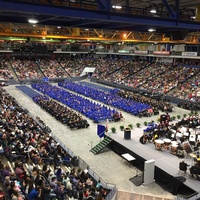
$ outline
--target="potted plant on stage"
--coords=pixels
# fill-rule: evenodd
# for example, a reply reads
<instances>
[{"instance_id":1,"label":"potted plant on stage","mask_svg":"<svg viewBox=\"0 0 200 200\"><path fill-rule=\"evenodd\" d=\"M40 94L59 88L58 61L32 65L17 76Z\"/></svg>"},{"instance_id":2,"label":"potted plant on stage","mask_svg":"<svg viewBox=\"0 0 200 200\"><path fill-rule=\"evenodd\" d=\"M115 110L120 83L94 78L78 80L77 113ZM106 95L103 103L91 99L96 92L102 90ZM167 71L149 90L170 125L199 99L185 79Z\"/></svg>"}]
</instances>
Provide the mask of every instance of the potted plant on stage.
<instances>
[{"instance_id":1,"label":"potted plant on stage","mask_svg":"<svg viewBox=\"0 0 200 200\"><path fill-rule=\"evenodd\" d=\"M145 121L144 124L146 127L148 125L147 121Z\"/></svg>"},{"instance_id":2,"label":"potted plant on stage","mask_svg":"<svg viewBox=\"0 0 200 200\"><path fill-rule=\"evenodd\" d=\"M116 128L114 127L111 128L112 133L115 133L116 132Z\"/></svg>"},{"instance_id":3,"label":"potted plant on stage","mask_svg":"<svg viewBox=\"0 0 200 200\"><path fill-rule=\"evenodd\" d=\"M183 117L186 118L187 114L183 114Z\"/></svg>"},{"instance_id":4,"label":"potted plant on stage","mask_svg":"<svg viewBox=\"0 0 200 200\"><path fill-rule=\"evenodd\" d=\"M193 114L192 112L187 115L191 116L193 115Z\"/></svg>"},{"instance_id":5,"label":"potted plant on stage","mask_svg":"<svg viewBox=\"0 0 200 200\"><path fill-rule=\"evenodd\" d=\"M121 131L125 130L124 129L124 125L121 125L120 128Z\"/></svg>"},{"instance_id":6,"label":"potted plant on stage","mask_svg":"<svg viewBox=\"0 0 200 200\"><path fill-rule=\"evenodd\" d=\"M176 118L176 116L172 116L172 120L175 120Z\"/></svg>"},{"instance_id":7,"label":"potted plant on stage","mask_svg":"<svg viewBox=\"0 0 200 200\"><path fill-rule=\"evenodd\" d=\"M136 123L136 126L139 128L141 124L140 123Z\"/></svg>"},{"instance_id":8,"label":"potted plant on stage","mask_svg":"<svg viewBox=\"0 0 200 200\"><path fill-rule=\"evenodd\" d=\"M133 129L133 125L131 124L130 124L127 126L131 129Z\"/></svg>"},{"instance_id":9,"label":"potted plant on stage","mask_svg":"<svg viewBox=\"0 0 200 200\"><path fill-rule=\"evenodd\" d=\"M179 115L177 115L177 119L180 119L182 117Z\"/></svg>"}]
</instances>

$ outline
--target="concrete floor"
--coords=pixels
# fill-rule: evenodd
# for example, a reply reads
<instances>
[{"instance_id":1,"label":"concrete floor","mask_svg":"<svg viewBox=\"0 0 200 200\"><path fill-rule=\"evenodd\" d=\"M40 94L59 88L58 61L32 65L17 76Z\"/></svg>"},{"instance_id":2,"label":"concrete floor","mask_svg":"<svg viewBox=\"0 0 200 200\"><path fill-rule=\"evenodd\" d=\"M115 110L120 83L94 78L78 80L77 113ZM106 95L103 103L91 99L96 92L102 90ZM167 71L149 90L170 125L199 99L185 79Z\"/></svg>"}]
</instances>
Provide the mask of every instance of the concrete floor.
<instances>
[{"instance_id":1,"label":"concrete floor","mask_svg":"<svg viewBox=\"0 0 200 200\"><path fill-rule=\"evenodd\" d=\"M122 162L121 157L111 151L106 152L98 155L94 155L90 152L91 146L96 144L100 141L96 133L97 131L97 124L94 124L89 118L90 127L86 129L72 130L66 126L62 124L40 108L40 107L33 103L32 99L26 96L21 92L16 89L15 86L12 85L5 88L21 105L29 110L31 115L34 117L38 116L49 126L53 133L60 140L70 149L77 155L83 159L90 167L93 170L105 181L109 183L115 184L119 191L123 191L145 195L160 197L162 199L175 199L175 197L170 193L164 190L158 185L155 182L145 186L136 186L128 180L132 177L137 173L135 168L129 166L126 162ZM113 125L117 130L118 132L120 125L126 126L131 123L133 125L133 129L137 129L136 124L137 122L141 123L141 128L138 129L142 133L144 121L150 121L152 120L157 121L158 115L150 118L139 118L123 112L122 113L125 119L126 120L115 123L113 122L108 124L109 130L109 134L111 134L110 129ZM175 107L173 113L170 114L176 116L179 114L181 115L191 112L180 108Z\"/></svg>"}]
</instances>

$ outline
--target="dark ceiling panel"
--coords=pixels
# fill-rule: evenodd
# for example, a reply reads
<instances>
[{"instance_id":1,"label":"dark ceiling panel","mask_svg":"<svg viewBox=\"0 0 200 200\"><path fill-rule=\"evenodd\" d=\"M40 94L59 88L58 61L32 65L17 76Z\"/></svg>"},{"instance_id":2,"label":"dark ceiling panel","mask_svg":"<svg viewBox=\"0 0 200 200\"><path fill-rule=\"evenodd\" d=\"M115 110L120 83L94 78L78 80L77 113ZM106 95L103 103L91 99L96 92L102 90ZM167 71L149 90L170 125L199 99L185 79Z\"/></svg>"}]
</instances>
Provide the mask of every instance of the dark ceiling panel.
<instances>
[{"instance_id":1,"label":"dark ceiling panel","mask_svg":"<svg viewBox=\"0 0 200 200\"><path fill-rule=\"evenodd\" d=\"M57 1L61 4L53 4L54 1L35 1L31 0L27 1L23 0L8 1L0 0L0 22L4 22L21 23L31 25L27 23L29 17L30 18L36 17L39 21L38 26L51 26L56 28L57 26L66 27L89 29L94 29L107 30L107 32L123 31L136 32L147 32L149 28L155 28L157 33L165 33L170 34L175 31L194 31L196 32L200 30L200 23L194 21L180 20L167 17L167 8L163 5L162 0L112 0L111 5L117 4L126 7L123 11L111 9L108 13L105 8L105 2L100 6L102 0L98 0L98 5L96 0L90 0L86 1L82 0L76 0L76 4L81 2L88 6L89 4L94 9L83 9L84 6L69 6L69 0ZM198 3L199 0L195 0L190 2L187 0L180 0L179 8L184 10L184 14L187 11L186 19L191 20L189 15L194 14L194 9ZM150 8L157 7L160 13L153 15L149 13ZM174 8L175 0L166 0L170 7L170 8ZM129 5L130 9L125 6ZM53 32L57 33L57 29ZM187 4L187 7L182 6ZM45 5L44 2L48 2Z\"/></svg>"},{"instance_id":2,"label":"dark ceiling panel","mask_svg":"<svg viewBox=\"0 0 200 200\"><path fill-rule=\"evenodd\" d=\"M165 19L153 17L148 17L135 15L131 15L120 13L107 12L92 10L86 10L82 9L65 7L65 8L50 7L46 7L37 5L32 5L16 3L0 1L0 9L3 10L9 11L11 13L16 11L18 16L19 14L19 18L17 15L18 20L23 22L27 20L23 19L20 17L20 13L25 14L30 17L34 15L34 14L39 15L43 15L45 19L40 19L40 21L46 20L46 24L50 24L49 20L47 20L46 19L57 16L61 16L73 18L83 20L81 19L91 20L95 19L96 21L100 21L103 25L103 21L110 22L111 26L113 23L120 24L118 23L123 23L133 25L144 24L142 25L152 26L169 27L178 28L183 29L181 28L193 29L197 30L200 29L200 23L183 21L178 21L174 19ZM53 20L54 23L58 23L59 26L59 20ZM14 22L18 21L17 20L16 18ZM92 22L91 25L92 27Z\"/></svg>"}]
</instances>

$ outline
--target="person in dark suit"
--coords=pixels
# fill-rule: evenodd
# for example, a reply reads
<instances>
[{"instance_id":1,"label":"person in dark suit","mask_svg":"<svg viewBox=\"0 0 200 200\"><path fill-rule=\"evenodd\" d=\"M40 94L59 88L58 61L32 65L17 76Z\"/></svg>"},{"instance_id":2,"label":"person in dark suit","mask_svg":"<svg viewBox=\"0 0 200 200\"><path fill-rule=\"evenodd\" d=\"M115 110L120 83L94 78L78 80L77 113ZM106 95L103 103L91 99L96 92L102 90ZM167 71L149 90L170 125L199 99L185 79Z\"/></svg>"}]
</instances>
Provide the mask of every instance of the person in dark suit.
<instances>
[{"instance_id":1,"label":"person in dark suit","mask_svg":"<svg viewBox=\"0 0 200 200\"><path fill-rule=\"evenodd\" d=\"M189 170L190 170L190 174L191 174L193 178L195 174L196 178L197 178L199 174L200 176L200 169L197 165L193 165Z\"/></svg>"},{"instance_id":2,"label":"person in dark suit","mask_svg":"<svg viewBox=\"0 0 200 200\"><path fill-rule=\"evenodd\" d=\"M179 170L184 171L186 174L187 168L189 165L186 163L185 163L184 159L183 161L179 163Z\"/></svg>"}]
</instances>

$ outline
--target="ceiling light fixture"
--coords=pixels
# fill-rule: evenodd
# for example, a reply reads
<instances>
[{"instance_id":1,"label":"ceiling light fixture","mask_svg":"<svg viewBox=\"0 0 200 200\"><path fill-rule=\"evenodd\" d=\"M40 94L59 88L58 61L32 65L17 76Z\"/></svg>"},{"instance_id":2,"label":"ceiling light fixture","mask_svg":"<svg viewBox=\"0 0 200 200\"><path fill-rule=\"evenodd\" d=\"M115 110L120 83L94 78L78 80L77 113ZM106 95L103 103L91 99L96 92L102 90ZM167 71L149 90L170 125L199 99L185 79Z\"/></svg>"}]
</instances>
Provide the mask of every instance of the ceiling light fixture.
<instances>
[{"instance_id":1,"label":"ceiling light fixture","mask_svg":"<svg viewBox=\"0 0 200 200\"><path fill-rule=\"evenodd\" d=\"M37 24L38 22L38 20L36 19L28 19L28 22L32 24Z\"/></svg>"},{"instance_id":2,"label":"ceiling light fixture","mask_svg":"<svg viewBox=\"0 0 200 200\"><path fill-rule=\"evenodd\" d=\"M117 9L122 9L122 6L114 5L113 4L112 8Z\"/></svg>"},{"instance_id":3,"label":"ceiling light fixture","mask_svg":"<svg viewBox=\"0 0 200 200\"><path fill-rule=\"evenodd\" d=\"M152 9L151 8L150 13L155 13L153 14L157 13L156 9Z\"/></svg>"},{"instance_id":4,"label":"ceiling light fixture","mask_svg":"<svg viewBox=\"0 0 200 200\"><path fill-rule=\"evenodd\" d=\"M156 30L152 28L148 29L149 32L155 32Z\"/></svg>"}]
</instances>

